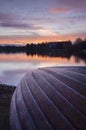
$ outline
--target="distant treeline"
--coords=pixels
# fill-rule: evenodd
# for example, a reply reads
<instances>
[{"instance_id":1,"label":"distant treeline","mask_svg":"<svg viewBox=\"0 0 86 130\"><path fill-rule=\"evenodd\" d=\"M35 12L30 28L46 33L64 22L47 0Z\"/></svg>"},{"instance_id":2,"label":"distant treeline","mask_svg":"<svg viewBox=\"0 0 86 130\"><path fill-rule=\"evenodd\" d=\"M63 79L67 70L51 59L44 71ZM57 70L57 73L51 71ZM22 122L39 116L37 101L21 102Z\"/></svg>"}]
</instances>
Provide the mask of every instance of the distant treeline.
<instances>
[{"instance_id":1,"label":"distant treeline","mask_svg":"<svg viewBox=\"0 0 86 130\"><path fill-rule=\"evenodd\" d=\"M0 53L26 53L28 55L36 55L47 56L54 57L52 56L56 57L58 56L70 58L72 55L81 57L82 58L86 59L86 40L82 40L79 38L77 39L76 40L73 44L71 41L52 42L44 42L40 44L41 43L36 44L34 43L28 44L24 46L9 45L1 46L0 47Z\"/></svg>"}]
</instances>

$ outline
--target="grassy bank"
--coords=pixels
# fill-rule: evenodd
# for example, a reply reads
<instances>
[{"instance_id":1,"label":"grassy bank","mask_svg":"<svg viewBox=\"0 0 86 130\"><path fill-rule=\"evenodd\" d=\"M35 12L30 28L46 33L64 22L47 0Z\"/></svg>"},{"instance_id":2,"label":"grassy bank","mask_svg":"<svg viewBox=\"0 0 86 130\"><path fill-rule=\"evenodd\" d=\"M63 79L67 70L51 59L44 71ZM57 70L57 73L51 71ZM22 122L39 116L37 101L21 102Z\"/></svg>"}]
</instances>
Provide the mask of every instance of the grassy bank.
<instances>
[{"instance_id":1,"label":"grassy bank","mask_svg":"<svg viewBox=\"0 0 86 130\"><path fill-rule=\"evenodd\" d=\"M15 86L11 86L2 84L0 84L0 130L10 130L9 125L9 114L10 106L11 98L16 87Z\"/></svg>"}]
</instances>

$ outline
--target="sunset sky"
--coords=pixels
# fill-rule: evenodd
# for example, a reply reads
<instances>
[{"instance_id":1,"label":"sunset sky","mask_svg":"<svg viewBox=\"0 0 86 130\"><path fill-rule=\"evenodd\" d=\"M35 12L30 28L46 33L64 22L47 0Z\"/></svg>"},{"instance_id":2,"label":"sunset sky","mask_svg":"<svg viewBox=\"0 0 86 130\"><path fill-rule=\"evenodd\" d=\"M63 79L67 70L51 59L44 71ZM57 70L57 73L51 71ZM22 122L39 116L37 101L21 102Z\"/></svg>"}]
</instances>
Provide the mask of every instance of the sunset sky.
<instances>
[{"instance_id":1,"label":"sunset sky","mask_svg":"<svg viewBox=\"0 0 86 130\"><path fill-rule=\"evenodd\" d=\"M86 38L86 0L0 0L0 43L26 43L47 41L72 40L72 41L76 39L77 37Z\"/></svg>"}]
</instances>

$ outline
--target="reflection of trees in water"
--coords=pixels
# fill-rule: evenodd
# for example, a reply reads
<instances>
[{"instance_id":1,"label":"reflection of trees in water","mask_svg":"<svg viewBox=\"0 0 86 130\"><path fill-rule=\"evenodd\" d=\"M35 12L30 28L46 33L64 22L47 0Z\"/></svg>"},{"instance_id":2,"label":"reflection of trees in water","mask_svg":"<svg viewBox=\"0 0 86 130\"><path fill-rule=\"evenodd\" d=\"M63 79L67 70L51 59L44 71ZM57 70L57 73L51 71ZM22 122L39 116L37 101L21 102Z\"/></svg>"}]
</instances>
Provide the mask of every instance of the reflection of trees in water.
<instances>
[{"instance_id":1,"label":"reflection of trees in water","mask_svg":"<svg viewBox=\"0 0 86 130\"><path fill-rule=\"evenodd\" d=\"M85 64L86 62L86 54L83 52L79 51L75 52L77 51L72 52L71 50L58 49L56 50L50 50L52 51L46 50L47 51L44 50L43 52L43 50L39 52L40 51L36 52L31 52L27 51L26 54L28 56L32 56L37 55L38 57L42 56L40 57L46 57L44 58L49 57L53 58L51 57L57 57L66 58L67 60L71 60L70 59L72 56L75 57L75 61L76 63L80 63L80 62L82 59Z\"/></svg>"},{"instance_id":2,"label":"reflection of trees in water","mask_svg":"<svg viewBox=\"0 0 86 130\"><path fill-rule=\"evenodd\" d=\"M38 44L28 44L25 46L14 46L10 45L10 46L8 45L4 46L0 46L0 53L26 53L27 57L29 55L33 56L36 55L44 57L58 57L65 58L69 60L70 60L71 56L74 56L75 58L75 62L79 63L82 59L83 60L85 64L86 62L86 41L83 41L79 39L77 41L76 39L75 45L74 43L73 45L71 41L61 42L51 42L44 44L46 43Z\"/></svg>"},{"instance_id":3,"label":"reflection of trees in water","mask_svg":"<svg viewBox=\"0 0 86 130\"><path fill-rule=\"evenodd\" d=\"M80 62L82 59L83 61L86 65L86 53L82 52L77 52L79 53L74 53L75 62L77 63L81 63Z\"/></svg>"},{"instance_id":4,"label":"reflection of trees in water","mask_svg":"<svg viewBox=\"0 0 86 130\"><path fill-rule=\"evenodd\" d=\"M75 60L75 63L80 63L83 59L83 61L86 65L86 59L81 58L76 56L74 56Z\"/></svg>"},{"instance_id":5,"label":"reflection of trees in water","mask_svg":"<svg viewBox=\"0 0 86 130\"><path fill-rule=\"evenodd\" d=\"M25 55L30 56L32 56L33 57L37 55L39 57L48 58L46 57L54 58L59 57L60 58L64 58L62 59L66 58L69 62L72 56L75 58L75 63L80 63L82 60L86 65L86 58L82 56L78 55L72 55L74 54L69 55L62 53L62 55L60 51L60 54L56 55L57 54L53 54L51 53L46 55L38 54L30 54L30 53Z\"/></svg>"},{"instance_id":6,"label":"reflection of trees in water","mask_svg":"<svg viewBox=\"0 0 86 130\"><path fill-rule=\"evenodd\" d=\"M55 50L51 51L44 51L44 53L42 49L42 52L38 53L40 52L32 53L34 52L29 53L31 52L26 52L27 56L29 55L34 56L32 55L36 55L44 57L48 56L49 57L59 57L66 58L70 59L71 55L71 54L63 50L61 50L53 51Z\"/></svg>"},{"instance_id":7,"label":"reflection of trees in water","mask_svg":"<svg viewBox=\"0 0 86 130\"><path fill-rule=\"evenodd\" d=\"M80 63L82 60L86 65L86 58L84 57L74 56L75 60L75 63Z\"/></svg>"},{"instance_id":8,"label":"reflection of trees in water","mask_svg":"<svg viewBox=\"0 0 86 130\"><path fill-rule=\"evenodd\" d=\"M80 63L81 59L80 58L75 56L74 59L75 57L75 63Z\"/></svg>"}]
</instances>

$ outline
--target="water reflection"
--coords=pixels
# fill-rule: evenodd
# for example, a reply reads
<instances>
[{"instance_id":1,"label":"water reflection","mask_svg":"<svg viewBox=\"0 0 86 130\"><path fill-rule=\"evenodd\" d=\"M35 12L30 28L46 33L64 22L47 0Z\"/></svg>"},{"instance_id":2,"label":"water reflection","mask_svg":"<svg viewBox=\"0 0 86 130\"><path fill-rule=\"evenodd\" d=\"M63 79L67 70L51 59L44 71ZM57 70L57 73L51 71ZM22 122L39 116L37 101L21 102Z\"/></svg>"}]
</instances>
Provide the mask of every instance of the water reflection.
<instances>
[{"instance_id":1,"label":"water reflection","mask_svg":"<svg viewBox=\"0 0 86 130\"><path fill-rule=\"evenodd\" d=\"M28 71L32 69L40 68L41 67L58 66L85 66L86 64L86 59L81 58L83 57L72 56L68 57L64 56L59 56L47 55L49 56L43 55L45 56L41 55L29 55L31 54L26 55L26 53L9 54L3 54L5 53L1 54L0 55L0 83L4 83L12 85L17 85L20 81L21 79L27 72Z\"/></svg>"},{"instance_id":2,"label":"water reflection","mask_svg":"<svg viewBox=\"0 0 86 130\"><path fill-rule=\"evenodd\" d=\"M56 53L50 53L46 55L40 54L33 54L19 53L9 53L5 54L5 53L0 54L0 61L7 62L11 62L9 61L16 62L14 61L18 62L25 61L30 61L31 62L32 61L34 65L34 61L37 62L35 61L39 61L43 62L41 61L45 62L48 61L46 62L52 61L60 63L60 62L64 64L65 66L65 60L66 62L66 63L70 65L71 62L73 66L74 64L78 63L76 64L81 64L83 61L83 65L85 65L86 63L86 54L84 53L82 53L78 55L71 55L68 53L64 53L63 51L63 53L58 51L56 55Z\"/></svg>"}]
</instances>

